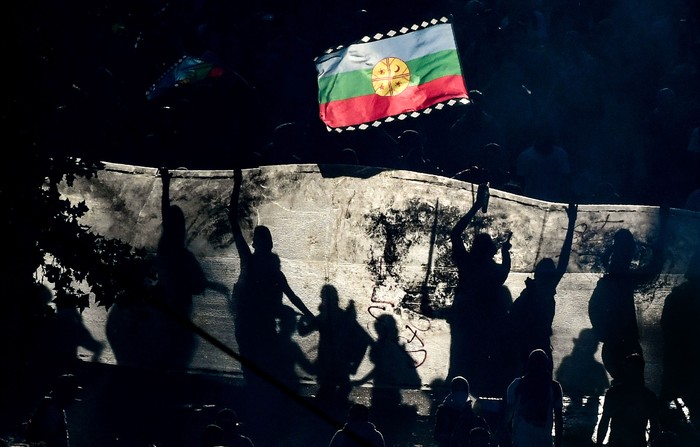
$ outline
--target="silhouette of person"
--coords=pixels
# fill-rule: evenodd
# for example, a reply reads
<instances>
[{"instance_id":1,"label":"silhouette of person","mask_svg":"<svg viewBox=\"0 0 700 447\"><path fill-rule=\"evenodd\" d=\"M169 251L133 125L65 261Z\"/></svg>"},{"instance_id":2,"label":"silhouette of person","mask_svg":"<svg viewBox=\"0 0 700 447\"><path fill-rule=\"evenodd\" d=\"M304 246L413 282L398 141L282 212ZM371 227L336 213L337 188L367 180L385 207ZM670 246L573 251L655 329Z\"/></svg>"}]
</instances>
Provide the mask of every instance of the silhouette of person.
<instances>
[{"instance_id":1,"label":"silhouette of person","mask_svg":"<svg viewBox=\"0 0 700 447\"><path fill-rule=\"evenodd\" d=\"M385 441L383 435L369 419L369 407L359 403L355 403L350 406L346 423L343 425L342 429L336 431L330 441L329 447L385 447Z\"/></svg>"},{"instance_id":2,"label":"silhouette of person","mask_svg":"<svg viewBox=\"0 0 700 447\"><path fill-rule=\"evenodd\" d=\"M96 340L84 324L81 314L72 304L63 302L60 298L54 299L52 291L44 285L37 285L33 293L28 296L25 303L28 318L25 322L28 333L25 348L32 357L25 362L30 368L29 374L25 373L22 381L31 382L30 377L35 377L38 385L48 380L52 381L61 374L78 374L81 361L78 355L78 348L82 347L92 352L92 361L97 361L103 349L103 344Z\"/></svg>"},{"instance_id":3,"label":"silhouette of person","mask_svg":"<svg viewBox=\"0 0 700 447\"><path fill-rule=\"evenodd\" d=\"M420 389L421 381L417 371L415 362L405 348L400 337L396 321L392 314L381 314L374 320L374 329L378 337L370 347L369 358L374 367L365 375L354 383L358 384L365 383L371 380L373 384L371 391L371 410L377 425L384 435L389 444L402 444L402 440L409 436L416 417L416 408L403 402L402 389Z\"/></svg>"},{"instance_id":4,"label":"silhouette of person","mask_svg":"<svg viewBox=\"0 0 700 447\"><path fill-rule=\"evenodd\" d=\"M557 370L556 378L572 401L579 401L584 397L600 396L604 394L609 385L607 373L603 365L594 358L598 348L598 340L590 327L580 330L578 337L573 340L574 344L571 354L564 357Z\"/></svg>"},{"instance_id":5,"label":"silhouette of person","mask_svg":"<svg viewBox=\"0 0 700 447\"><path fill-rule=\"evenodd\" d=\"M686 194L684 207L687 209L692 209L696 211L700 211L700 181L697 174L700 170L700 125L696 124L690 132L687 149L683 154L681 166L682 170L681 174L685 179L684 184L685 194ZM694 201L688 199L692 199L694 194ZM687 205L693 206L692 208Z\"/></svg>"},{"instance_id":6,"label":"silhouette of person","mask_svg":"<svg viewBox=\"0 0 700 447\"><path fill-rule=\"evenodd\" d=\"M574 229L577 213L577 204L570 204L566 209L568 220L567 230L557 264L550 258L542 258L534 268L534 278L525 278L525 288L517 299L513 303L510 310L509 317L511 322L512 336L516 351L523 367L530 353L536 349L543 349L551 361L552 357L551 337L552 333L552 323L555 315L556 305L555 299L556 289L566 271L570 256Z\"/></svg>"},{"instance_id":7,"label":"silhouette of person","mask_svg":"<svg viewBox=\"0 0 700 447\"><path fill-rule=\"evenodd\" d=\"M230 447L254 447L254 444L250 438L241 433L240 429L241 425L239 421L237 413L232 408L223 408L217 412L214 423L221 428L223 432L222 435L223 445Z\"/></svg>"},{"instance_id":8,"label":"silhouette of person","mask_svg":"<svg viewBox=\"0 0 700 447\"><path fill-rule=\"evenodd\" d=\"M449 175L452 175L476 164L479 152L487 143L495 143L502 146L506 143L502 126L498 119L486 110L484 104L484 94L478 90L470 90L469 97L471 102L464 108L465 113L452 124L447 133L447 139L445 159L440 161ZM453 167L451 171L447 166Z\"/></svg>"},{"instance_id":9,"label":"silhouette of person","mask_svg":"<svg viewBox=\"0 0 700 447\"><path fill-rule=\"evenodd\" d=\"M315 366L307 357L299 345L293 338L293 336L297 329L297 312L289 306L282 306L282 310L278 319L278 339L275 346L276 352L272 355L275 366L272 370L279 380L292 391L298 392L301 385L299 376L296 369L299 368L308 374L315 374Z\"/></svg>"},{"instance_id":10,"label":"silhouette of person","mask_svg":"<svg viewBox=\"0 0 700 447\"><path fill-rule=\"evenodd\" d=\"M318 332L319 336L317 355L314 365L318 387L317 398L330 403L345 404L352 389L350 376L355 374L371 342L371 336L356 322L356 312L353 301L349 302L345 309L339 307L339 298L336 288L329 284L325 284L321 289L320 295L321 301L318 308L319 312L317 316L311 317L302 317L300 321L299 332L304 337L314 332Z\"/></svg>"},{"instance_id":11,"label":"silhouette of person","mask_svg":"<svg viewBox=\"0 0 700 447\"><path fill-rule=\"evenodd\" d=\"M277 319L282 311L284 294L296 308L309 317L314 316L299 297L294 293L280 267L279 257L272 251L273 243L270 231L266 226L256 226L253 232L252 252L245 239L239 221L238 205L242 180L242 171L237 167L234 171L234 183L230 201L229 218L240 262L240 275L234 287L232 299L236 339L243 362L242 367L244 374L248 380L256 382L256 374L251 371L250 363L270 374L274 365L274 360L270 354L276 352L275 346L278 339L277 328Z\"/></svg>"},{"instance_id":12,"label":"silhouette of person","mask_svg":"<svg viewBox=\"0 0 700 447\"><path fill-rule=\"evenodd\" d=\"M596 445L602 445L609 431L609 445L624 447L647 447L647 426L649 426L649 438L654 439L660 432L658 413L660 407L657 395L646 386L644 376L645 361L641 354L635 353L626 356L620 370L619 379L615 379L606 392L601 416L596 436Z\"/></svg>"},{"instance_id":13,"label":"silhouette of person","mask_svg":"<svg viewBox=\"0 0 700 447\"><path fill-rule=\"evenodd\" d=\"M471 430L476 427L482 427L488 431L488 425L485 420L474 412L473 403L470 398L468 381L463 376L457 376L450 381L450 392L438 406L435 415L435 423L432 435L440 447L468 446L470 442Z\"/></svg>"},{"instance_id":14,"label":"silhouette of person","mask_svg":"<svg viewBox=\"0 0 700 447\"><path fill-rule=\"evenodd\" d=\"M669 401L681 398L689 412L691 420L696 420L700 411L700 332L697 325L700 320L700 249L693 254L685 274L685 281L673 288L665 299L660 322L663 338L663 367L661 396L665 401Z\"/></svg>"},{"instance_id":15,"label":"silhouette of person","mask_svg":"<svg viewBox=\"0 0 700 447\"><path fill-rule=\"evenodd\" d=\"M484 183L492 187L499 189L507 188L507 184L512 180L509 170L509 162L507 153L502 146L496 143L487 143L478 153L474 159L475 165L469 167L453 175L452 178L476 184L480 184Z\"/></svg>"},{"instance_id":16,"label":"silhouette of person","mask_svg":"<svg viewBox=\"0 0 700 447\"><path fill-rule=\"evenodd\" d=\"M489 429L481 426L477 426L470 430L469 435L468 442L463 445L470 447L498 447L498 446L491 433Z\"/></svg>"},{"instance_id":17,"label":"silhouette of person","mask_svg":"<svg viewBox=\"0 0 700 447\"><path fill-rule=\"evenodd\" d=\"M355 165L359 165L360 161L357 153L354 149L349 147L345 147L338 151L335 158L330 161L338 164Z\"/></svg>"},{"instance_id":18,"label":"silhouette of person","mask_svg":"<svg viewBox=\"0 0 700 447\"><path fill-rule=\"evenodd\" d=\"M472 393L477 396L492 395L499 395L513 376L503 370L502 344L505 337L505 325L508 311L511 303L509 294L504 293L503 285L510 271L511 261L509 250L512 246L508 240L501 245L502 262L498 265L493 258L498 250L497 246L487 233L479 233L474 237L469 252L465 246L462 235L478 211L485 208L487 203L486 195L488 187L481 185L477 194L476 200L468 212L460 218L451 230L452 258L458 270L458 283L448 319L451 335L449 372L447 379L462 375L470 382ZM506 383L494 383L493 371L504 371Z\"/></svg>"},{"instance_id":19,"label":"silhouette of person","mask_svg":"<svg viewBox=\"0 0 700 447\"><path fill-rule=\"evenodd\" d=\"M527 361L525 375L514 379L508 387L506 394L506 404L507 420L510 425L512 447L552 446L552 432L554 428L554 447L560 447L562 442L563 426L563 394L561 386L558 381L552 380L551 361L543 350L537 349L530 354Z\"/></svg>"},{"instance_id":20,"label":"silhouette of person","mask_svg":"<svg viewBox=\"0 0 700 447\"><path fill-rule=\"evenodd\" d=\"M417 131L412 129L408 129L403 131L397 138L398 152L398 158L394 164L396 168L406 170L431 174L442 174L442 171L437 167L432 162L427 156L425 149L425 137Z\"/></svg>"},{"instance_id":21,"label":"silhouette of person","mask_svg":"<svg viewBox=\"0 0 700 447\"><path fill-rule=\"evenodd\" d=\"M588 312L592 327L599 339L603 344L601 353L604 366L613 379L617 376L619 366L626 356L633 353L642 353L637 322L634 295L637 288L652 281L658 274L663 266L663 246L668 210L661 207L659 234L654 246L651 260L645 265L635 268L631 266L637 247L632 233L626 229L620 229L615 233L612 247L606 252L607 266L605 274L598 281L588 304Z\"/></svg>"},{"instance_id":22,"label":"silhouette of person","mask_svg":"<svg viewBox=\"0 0 700 447\"><path fill-rule=\"evenodd\" d=\"M522 186L523 194L529 197L548 201L559 202L568 200L569 192L569 178L571 171L568 154L566 150L555 143L554 139L549 130L542 130L532 145L519 154L516 160L516 177L520 179Z\"/></svg>"},{"instance_id":23,"label":"silhouette of person","mask_svg":"<svg viewBox=\"0 0 700 447\"><path fill-rule=\"evenodd\" d=\"M696 188L696 189L689 193L683 205L683 208L688 210L695 211L700 211L700 188Z\"/></svg>"},{"instance_id":24,"label":"silhouette of person","mask_svg":"<svg viewBox=\"0 0 700 447\"><path fill-rule=\"evenodd\" d=\"M597 184L593 193L590 198L589 203L596 204L616 204L621 203L621 198L619 194L611 183L603 181Z\"/></svg>"},{"instance_id":25,"label":"silhouette of person","mask_svg":"<svg viewBox=\"0 0 700 447\"><path fill-rule=\"evenodd\" d=\"M82 388L76 376L72 374L64 374L58 377L50 393L40 401L32 415L27 427L26 440L31 443L48 447L66 447L70 446L68 423L65 410L76 401L79 393Z\"/></svg>"},{"instance_id":26,"label":"silhouette of person","mask_svg":"<svg viewBox=\"0 0 700 447\"><path fill-rule=\"evenodd\" d=\"M396 410L402 403L401 388L420 388L421 383L416 368L415 362L406 350L400 339L396 321L392 314L382 314L377 317L374 323L374 328L377 334L377 338L370 348L369 356L374 368L360 381L365 382L371 379L373 383L372 394L372 411L381 408L390 408Z\"/></svg>"},{"instance_id":27,"label":"silhouette of person","mask_svg":"<svg viewBox=\"0 0 700 447\"><path fill-rule=\"evenodd\" d=\"M196 350L197 336L182 323L191 320L193 309L193 296L203 294L207 288L226 295L228 291L225 285L208 280L200 264L194 255L187 247L187 227L183 211L179 206L170 204L170 186L172 174L167 168L160 168L157 173L162 182L161 208L162 230L158 243L154 266L157 277L155 301L137 300L118 302L110 309L106 326L107 338L119 364L179 369L188 367Z\"/></svg>"},{"instance_id":28,"label":"silhouette of person","mask_svg":"<svg viewBox=\"0 0 700 447\"><path fill-rule=\"evenodd\" d=\"M82 347L93 353L91 359L94 362L98 361L104 348L103 343L94 338L83 322L82 316L76 307L57 304L56 314L57 322L57 327L56 332L65 338L61 344L66 359L73 359L74 362L78 357L77 347Z\"/></svg>"},{"instance_id":29,"label":"silhouette of person","mask_svg":"<svg viewBox=\"0 0 700 447\"><path fill-rule=\"evenodd\" d=\"M167 168L161 168L158 172L162 181L161 209L162 221L162 233L157 248L156 265L160 295L165 305L181 319L191 320L193 308L193 295L203 294L209 284L201 266L193 254L186 248L186 223L184 214L180 206L170 204L170 184L172 175ZM197 338L195 334L179 322L168 316L158 315L162 322L163 334L158 334L158 349L160 360L156 365L175 367L188 367L196 348Z\"/></svg>"},{"instance_id":30,"label":"silhouette of person","mask_svg":"<svg viewBox=\"0 0 700 447\"><path fill-rule=\"evenodd\" d=\"M597 420L599 396L603 396L609 385L608 375L603 365L596 360L595 356L599 345L598 340L590 327L580 330L578 337L573 340L574 344L571 353L563 358L556 373L556 379L562 386L564 393L571 399L567 408L567 413L576 414L578 422L575 427L570 427L569 431L576 430L580 435L581 439L592 439Z\"/></svg>"},{"instance_id":31,"label":"silhouette of person","mask_svg":"<svg viewBox=\"0 0 700 447\"><path fill-rule=\"evenodd\" d=\"M308 149L304 143L307 138L305 130L299 123L293 122L288 122L276 126L273 131L271 141L262 149L263 157L261 164L266 165L301 163L308 161L303 152Z\"/></svg>"},{"instance_id":32,"label":"silhouette of person","mask_svg":"<svg viewBox=\"0 0 700 447\"><path fill-rule=\"evenodd\" d=\"M688 147L687 130L688 124L685 114L680 106L679 98L674 90L664 86L658 90L656 96L656 105L649 113L644 124L647 132L647 145L643 154L647 176L643 177L641 186L648 185L649 202L654 203L674 203L684 191L685 184L685 168L687 161L684 157Z\"/></svg>"},{"instance_id":33,"label":"silhouette of person","mask_svg":"<svg viewBox=\"0 0 700 447\"><path fill-rule=\"evenodd\" d=\"M202 433L200 447L225 447L224 440L224 434L223 429L219 426L215 424L207 424L204 429Z\"/></svg>"}]
</instances>

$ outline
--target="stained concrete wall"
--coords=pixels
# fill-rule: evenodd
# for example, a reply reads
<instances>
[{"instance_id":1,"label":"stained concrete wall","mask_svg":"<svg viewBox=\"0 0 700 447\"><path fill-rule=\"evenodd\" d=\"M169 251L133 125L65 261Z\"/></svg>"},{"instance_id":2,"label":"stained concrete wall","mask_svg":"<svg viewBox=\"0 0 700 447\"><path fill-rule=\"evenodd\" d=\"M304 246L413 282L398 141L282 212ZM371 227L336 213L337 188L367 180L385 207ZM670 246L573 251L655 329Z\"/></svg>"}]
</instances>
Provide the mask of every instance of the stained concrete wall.
<instances>
[{"instance_id":1,"label":"stained concrete wall","mask_svg":"<svg viewBox=\"0 0 700 447\"><path fill-rule=\"evenodd\" d=\"M473 204L476 185L432 175L354 166L285 165L244 170L241 206L245 236L249 242L255 225L268 225L289 283L310 309L317 310L321 286L331 283L338 291L342 305L354 299L360 323L374 336L372 323L379 314L391 313L397 320L405 347L414 359L424 385L446 376L449 356L449 327L440 313L449 307L457 276L450 259L449 229ZM567 273L558 288L553 340L555 366L571 352L575 338L590 325L586 311L588 300L602 271L602 255L617 228L628 228L639 243L638 261L643 263L649 254L649 244L657 237L659 211L656 207L622 205L580 205L571 257ZM161 232L161 181L154 168L109 164L96 178L61 189L70 201L85 201L90 210L82 221L95 232L154 252ZM232 171L199 171L175 170L170 186L171 203L183 208L187 224L187 246L201 264L209 280L231 290L239 274L239 262L227 218L229 197L233 186ZM544 257L558 258L567 222L564 204L548 203L492 189L488 212L475 217L474 225L500 241L512 230L512 270L506 284L515 300L537 261ZM672 209L669 222L667 256L662 277L651 288L635 296L651 386L658 386L660 353L658 323L664 299L671 287L681 281L692 250L700 248L700 213ZM237 349L227 291L211 289L195 298L194 321L231 348ZM202 340L190 367L236 374L241 365ZM96 338L108 344L105 329L108 313L93 306L84 312L84 322ZM419 312L422 286L426 286L435 315L429 318ZM311 336L297 339L308 357L314 358L318 340ZM116 362L109 348L102 353L101 362ZM371 366L366 357L357 376L363 375Z\"/></svg>"}]
</instances>

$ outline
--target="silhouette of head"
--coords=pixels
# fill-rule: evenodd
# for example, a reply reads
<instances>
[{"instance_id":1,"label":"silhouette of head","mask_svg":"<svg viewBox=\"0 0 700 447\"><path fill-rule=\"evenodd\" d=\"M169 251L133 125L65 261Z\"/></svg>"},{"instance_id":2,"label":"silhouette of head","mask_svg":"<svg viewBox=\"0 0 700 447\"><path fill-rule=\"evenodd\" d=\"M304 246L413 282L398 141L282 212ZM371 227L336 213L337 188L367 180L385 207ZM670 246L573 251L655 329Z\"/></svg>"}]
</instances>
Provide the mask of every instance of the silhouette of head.
<instances>
[{"instance_id":1,"label":"silhouette of head","mask_svg":"<svg viewBox=\"0 0 700 447\"><path fill-rule=\"evenodd\" d=\"M295 122L289 122L278 125L273 131L272 136L272 143L278 149L290 151L291 156L299 146L304 137L304 134L302 126Z\"/></svg>"},{"instance_id":2,"label":"silhouette of head","mask_svg":"<svg viewBox=\"0 0 700 447\"><path fill-rule=\"evenodd\" d=\"M170 205L167 210L169 219L173 224L173 226L177 227L184 226L185 220L184 213L180 207L176 205Z\"/></svg>"},{"instance_id":3,"label":"silhouette of head","mask_svg":"<svg viewBox=\"0 0 700 447\"><path fill-rule=\"evenodd\" d=\"M592 328L585 328L580 331L578 337L573 339L574 344L576 349L585 353L589 355L593 355L597 350L599 341Z\"/></svg>"},{"instance_id":4,"label":"silhouette of head","mask_svg":"<svg viewBox=\"0 0 700 447\"><path fill-rule=\"evenodd\" d=\"M234 430L240 425L237 414L235 411L230 408L222 408L217 414L215 419L215 423L224 430Z\"/></svg>"},{"instance_id":5,"label":"silhouette of head","mask_svg":"<svg viewBox=\"0 0 700 447\"><path fill-rule=\"evenodd\" d=\"M378 339L390 340L394 340L398 339L398 329L396 325L396 321L392 315L388 314L381 314L375 321L374 327L378 335Z\"/></svg>"},{"instance_id":6,"label":"silhouette of head","mask_svg":"<svg viewBox=\"0 0 700 447\"><path fill-rule=\"evenodd\" d=\"M633 353L625 357L622 367L623 376L623 380L627 382L644 382L644 375L645 361L642 355L637 353Z\"/></svg>"},{"instance_id":7,"label":"silhouette of head","mask_svg":"<svg viewBox=\"0 0 700 447\"><path fill-rule=\"evenodd\" d=\"M273 243L271 233L268 227L264 226L258 226L254 228L253 239L253 246L256 251L265 252L270 252L273 247Z\"/></svg>"},{"instance_id":8,"label":"silhouette of head","mask_svg":"<svg viewBox=\"0 0 700 447\"><path fill-rule=\"evenodd\" d=\"M450 386L451 392L455 393L456 392L466 392L467 394L470 392L470 388L469 383L465 377L461 376L455 376L451 381Z\"/></svg>"},{"instance_id":9,"label":"silhouette of head","mask_svg":"<svg viewBox=\"0 0 700 447\"><path fill-rule=\"evenodd\" d=\"M470 110L474 113L480 113L483 109L483 93L478 90L469 90L468 94L470 101Z\"/></svg>"},{"instance_id":10,"label":"silhouette of head","mask_svg":"<svg viewBox=\"0 0 700 447\"><path fill-rule=\"evenodd\" d=\"M339 299L337 291L335 287L328 284L323 285L320 293L321 301L319 305L319 311L331 311L339 307Z\"/></svg>"},{"instance_id":11,"label":"silhouette of head","mask_svg":"<svg viewBox=\"0 0 700 447\"><path fill-rule=\"evenodd\" d=\"M551 124L542 124L536 131L533 146L534 150L539 153L544 155L548 155L552 153L554 149L555 142L554 131Z\"/></svg>"},{"instance_id":12,"label":"silhouette of head","mask_svg":"<svg viewBox=\"0 0 700 447\"><path fill-rule=\"evenodd\" d=\"M491 436L488 430L484 427L477 426L471 429L469 433L469 447L491 447Z\"/></svg>"},{"instance_id":13,"label":"silhouette of head","mask_svg":"<svg viewBox=\"0 0 700 447\"><path fill-rule=\"evenodd\" d=\"M359 159L356 151L352 148L346 147L341 150L339 154L338 160L340 164L359 165Z\"/></svg>"},{"instance_id":14,"label":"silhouette of head","mask_svg":"<svg viewBox=\"0 0 700 447\"><path fill-rule=\"evenodd\" d=\"M549 358L545 352L541 349L534 349L529 355L527 361L525 370L527 374L550 374L550 362Z\"/></svg>"},{"instance_id":15,"label":"silhouette of head","mask_svg":"<svg viewBox=\"0 0 700 447\"><path fill-rule=\"evenodd\" d=\"M185 218L184 213L180 207L176 205L170 205L167 209L168 234L163 236L168 237L168 241L172 243L179 242L184 242L186 231Z\"/></svg>"},{"instance_id":16,"label":"silhouette of head","mask_svg":"<svg viewBox=\"0 0 700 447\"><path fill-rule=\"evenodd\" d=\"M294 333L296 329L297 321L297 313L291 307L283 305L278 318L279 330L280 335L284 335L289 336Z\"/></svg>"},{"instance_id":17,"label":"silhouette of head","mask_svg":"<svg viewBox=\"0 0 700 447\"><path fill-rule=\"evenodd\" d=\"M202 436L202 447L213 447L220 446L224 444L224 435L223 431L221 427L215 424L208 424L204 429Z\"/></svg>"},{"instance_id":18,"label":"silhouette of head","mask_svg":"<svg viewBox=\"0 0 700 447\"><path fill-rule=\"evenodd\" d=\"M503 166L504 162L504 155L502 147L497 143L488 143L482 148L481 155L482 160L480 162L482 167L487 168L485 169L495 170Z\"/></svg>"},{"instance_id":19,"label":"silhouette of head","mask_svg":"<svg viewBox=\"0 0 700 447\"><path fill-rule=\"evenodd\" d=\"M348 421L355 422L367 422L369 418L369 408L363 404L357 403L353 403L349 410L348 417Z\"/></svg>"},{"instance_id":20,"label":"silhouette of head","mask_svg":"<svg viewBox=\"0 0 700 447\"><path fill-rule=\"evenodd\" d=\"M669 108L672 106L675 99L675 93L672 89L664 87L658 90L656 96L657 106L660 108Z\"/></svg>"},{"instance_id":21,"label":"silhouette of head","mask_svg":"<svg viewBox=\"0 0 700 447\"><path fill-rule=\"evenodd\" d=\"M402 132L398 137L398 141L401 151L400 151L403 156L414 155L419 155L422 151L422 138L419 132L410 129Z\"/></svg>"},{"instance_id":22,"label":"silhouette of head","mask_svg":"<svg viewBox=\"0 0 700 447\"><path fill-rule=\"evenodd\" d=\"M56 379L51 395L60 405L64 406L68 405L77 399L78 394L82 389L76 376L72 374L63 374Z\"/></svg>"},{"instance_id":23,"label":"silhouette of head","mask_svg":"<svg viewBox=\"0 0 700 447\"><path fill-rule=\"evenodd\" d=\"M497 252L497 248L490 235L486 233L479 233L474 237L472 245L471 252L477 259L489 259L493 257Z\"/></svg>"},{"instance_id":24,"label":"silhouette of head","mask_svg":"<svg viewBox=\"0 0 700 447\"><path fill-rule=\"evenodd\" d=\"M613 272L617 272L624 271L629 268L631 262L636 251L636 244L633 236L629 230L625 229L620 229L615 233L613 243L612 250L608 264L608 271Z\"/></svg>"},{"instance_id":25,"label":"silhouette of head","mask_svg":"<svg viewBox=\"0 0 700 447\"><path fill-rule=\"evenodd\" d=\"M614 186L608 182L600 182L596 187L593 194L593 198L594 202L602 204L607 203L609 204L614 203L619 203L620 199L619 194L615 190Z\"/></svg>"},{"instance_id":26,"label":"silhouette of head","mask_svg":"<svg viewBox=\"0 0 700 447\"><path fill-rule=\"evenodd\" d=\"M688 281L696 282L700 282L700 250L697 250L690 260L685 276Z\"/></svg>"},{"instance_id":27,"label":"silhouette of head","mask_svg":"<svg viewBox=\"0 0 700 447\"><path fill-rule=\"evenodd\" d=\"M554 276L556 272L556 267L553 260L550 258L542 258L537 264L534 270L534 275L535 279L546 279L550 278Z\"/></svg>"}]
</instances>

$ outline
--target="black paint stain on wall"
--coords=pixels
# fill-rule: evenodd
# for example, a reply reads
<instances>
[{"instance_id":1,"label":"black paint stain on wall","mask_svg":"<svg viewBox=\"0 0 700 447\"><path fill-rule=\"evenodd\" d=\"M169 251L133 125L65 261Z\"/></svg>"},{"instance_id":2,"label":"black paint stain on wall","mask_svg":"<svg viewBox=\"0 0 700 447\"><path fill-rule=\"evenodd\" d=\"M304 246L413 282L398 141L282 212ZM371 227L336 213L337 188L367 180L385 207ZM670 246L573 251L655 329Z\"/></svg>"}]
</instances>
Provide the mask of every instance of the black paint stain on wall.
<instances>
[{"instance_id":1,"label":"black paint stain on wall","mask_svg":"<svg viewBox=\"0 0 700 447\"><path fill-rule=\"evenodd\" d=\"M367 234L375 244L371 247L366 266L374 278L375 284L380 285L390 278L406 292L401 302L401 307L423 314L426 310L421 306L426 297L431 309L432 317L442 318L451 305L454 289L457 283L457 272L451 257L452 248L449 239L449 234L453 226L466 211L453 207L444 207L413 198L404 209L375 209L365 215L367 222ZM467 233L488 232L498 244L506 239L509 229L504 215L476 215ZM411 248L416 245L429 245L434 240L431 266L427 256L424 265L425 273L422 279L406 278L403 267L408 261L407 257ZM463 242L470 248L472 237L466 236Z\"/></svg>"}]
</instances>

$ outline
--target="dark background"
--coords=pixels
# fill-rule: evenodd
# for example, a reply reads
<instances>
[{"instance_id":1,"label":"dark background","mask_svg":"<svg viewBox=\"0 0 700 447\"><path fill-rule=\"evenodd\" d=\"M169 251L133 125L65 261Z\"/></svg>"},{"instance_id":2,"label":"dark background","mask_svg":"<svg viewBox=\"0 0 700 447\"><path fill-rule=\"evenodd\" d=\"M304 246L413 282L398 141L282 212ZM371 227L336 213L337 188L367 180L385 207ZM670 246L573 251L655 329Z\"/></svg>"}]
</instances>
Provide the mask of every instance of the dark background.
<instances>
[{"instance_id":1,"label":"dark background","mask_svg":"<svg viewBox=\"0 0 700 447\"><path fill-rule=\"evenodd\" d=\"M408 127L422 132L428 158L449 177L477 162L474 152L491 138L507 151L504 168L512 172L516 156L529 145L543 128L570 154L575 201L592 201L595 189L607 184L626 203L683 206L689 193L698 187L698 161L687 150L691 130L700 123L700 7L692 0L527 1L521 0L352 1L348 2L296 1L237 2L224 0L170 1L54 1L13 2L7 26L3 122L17 150L82 157L136 165L220 169L282 163L321 163L342 161L341 148L354 148L360 164L393 167L396 156L396 138ZM477 121L458 137L449 132L450 126L474 108L462 106L365 131L328 132L318 118L314 58L330 47L349 44L358 38L448 14L452 15L467 87L483 93L480 104L498 126L498 137L489 137ZM225 69L223 77L176 88L150 102L144 92L184 54L203 58ZM662 88L672 88L675 97L667 110L656 110Z\"/></svg>"}]
</instances>

